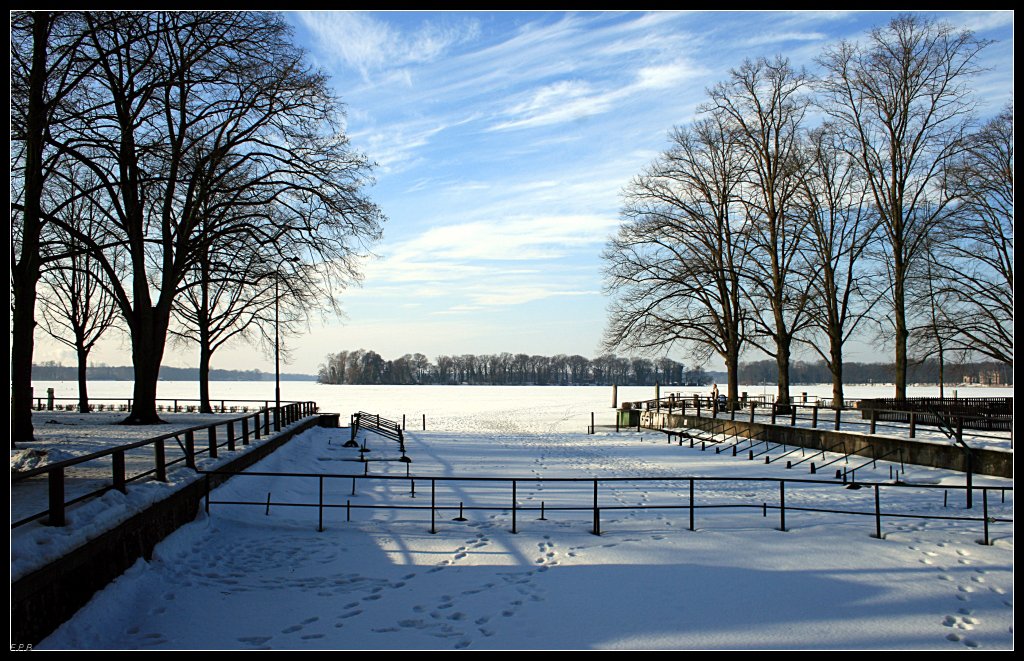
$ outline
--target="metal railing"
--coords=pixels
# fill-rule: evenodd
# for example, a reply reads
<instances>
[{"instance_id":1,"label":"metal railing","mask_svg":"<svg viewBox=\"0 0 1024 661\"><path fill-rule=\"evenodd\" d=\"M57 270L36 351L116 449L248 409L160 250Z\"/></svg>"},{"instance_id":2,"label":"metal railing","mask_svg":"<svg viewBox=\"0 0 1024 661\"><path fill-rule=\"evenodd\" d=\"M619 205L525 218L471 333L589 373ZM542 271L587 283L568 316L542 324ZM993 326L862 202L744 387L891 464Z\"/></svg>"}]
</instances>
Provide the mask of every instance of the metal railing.
<instances>
[{"instance_id":1,"label":"metal railing","mask_svg":"<svg viewBox=\"0 0 1024 661\"><path fill-rule=\"evenodd\" d=\"M379 414L374 414L360 411L351 415L350 422L351 436L350 440L346 445L350 447L355 447L357 434L360 429L368 431L397 442L402 455L401 461L408 463L409 459L406 455L406 450L404 442L403 426L397 422L386 418L382 418ZM361 454L369 451L365 443L360 448Z\"/></svg>"},{"instance_id":2,"label":"metal railing","mask_svg":"<svg viewBox=\"0 0 1024 661\"><path fill-rule=\"evenodd\" d=\"M270 400L238 399L210 399L209 401L213 413L245 413L251 410L261 410L273 407L274 402ZM201 412L201 398L157 398L157 411L173 413L194 413ZM133 398L101 397L89 397L89 408L90 412L131 412L133 405ZM79 401L78 397L47 397L35 397L33 410L39 411L48 410L80 411ZM287 404L300 402L282 402L282 405Z\"/></svg>"},{"instance_id":3,"label":"metal railing","mask_svg":"<svg viewBox=\"0 0 1024 661\"><path fill-rule=\"evenodd\" d=\"M47 482L47 509L11 523L12 529L47 516L47 525L62 526L66 524L66 507L99 496L113 489L126 493L127 484L152 476L158 481L166 483L168 467L181 463L196 471L196 458L203 454L216 459L220 447L226 447L228 451L235 451L237 441L244 446L300 419L317 411L316 402L297 402L276 408L272 407L246 415L195 426L61 461L47 464L29 470L12 473L12 501L17 497L13 485L45 474ZM67 472L84 463L111 457L110 484L66 500L65 487ZM126 469L126 453L149 446L153 447L152 468L130 475ZM167 443L172 440L179 446L182 456L171 460L167 456ZM206 434L206 446L197 448L196 438ZM236 432L236 422L241 426L240 431ZM223 435L217 432L223 427Z\"/></svg>"},{"instance_id":4,"label":"metal railing","mask_svg":"<svg viewBox=\"0 0 1024 661\"><path fill-rule=\"evenodd\" d=\"M984 425L969 424L979 416L966 414L952 415L938 415L933 411L901 411L873 408L862 411L857 407L831 408L824 406L822 399L806 404L794 401L786 407L773 403L764 403L749 397L745 406L731 410L708 397L694 396L674 397L639 401L632 404L644 410L733 420L746 418L750 423L767 418L774 425L796 426L800 423L810 423L811 428L830 427L836 431L844 429L872 435L880 433L916 439L919 425L927 424L941 429L945 426L951 426L959 431L970 429L970 436L976 440L1006 442L1013 448L1012 414L1009 421L1009 434L987 433ZM853 414L844 417L844 412Z\"/></svg>"},{"instance_id":5,"label":"metal railing","mask_svg":"<svg viewBox=\"0 0 1024 661\"><path fill-rule=\"evenodd\" d=\"M851 485L819 480L803 479L680 476L581 478L409 476L287 472L247 472L212 470L205 471L207 482L205 509L209 514L211 506L260 506L268 515L272 508L316 508L318 512L318 531L324 531L324 511L345 509L347 521L351 521L353 510L406 510L430 512L430 533L437 533L437 513L459 511L458 521L465 520L464 513L468 511L497 511L511 513L511 533L518 533L518 515L524 512L539 512L543 521L550 512L591 512L593 517L592 533L601 535L601 511L686 510L689 515L689 530L694 531L696 511L703 509L758 509L766 519L768 510L778 510L779 530L786 531L786 512L826 513L855 516L868 516L874 519L874 537L883 539L882 519L918 519L981 523L984 545L990 545L990 523L1013 523L1012 518L989 516L989 491L1001 492L1004 503L1007 490L1012 493L1013 487L973 486L982 492L983 516L959 516L883 511L881 507L881 489L944 489L944 507L949 490L967 490L966 486L871 482L860 482L853 485L858 489L873 489L873 507L870 511L787 505L786 497L793 485L810 488L850 489ZM317 482L318 502L273 501L269 492L265 501L215 500L210 488L210 475L311 479ZM410 496L415 498L417 481L430 484L430 505L352 503L351 497L357 496L357 481L376 481L402 481L410 483ZM664 483L671 495L689 494L685 504L653 504L649 503L608 505L600 502L601 485L626 483ZM523 506L516 495L521 484L549 484L570 483L592 485L592 495L586 504L548 506L542 501L539 506ZM778 494L777 502L697 502L697 485L724 482L769 484ZM503 504L465 505L463 501L438 504L438 483L445 484L487 483L508 485L508 500ZM325 495L325 480L352 480L351 496L344 501L330 502Z\"/></svg>"}]
</instances>

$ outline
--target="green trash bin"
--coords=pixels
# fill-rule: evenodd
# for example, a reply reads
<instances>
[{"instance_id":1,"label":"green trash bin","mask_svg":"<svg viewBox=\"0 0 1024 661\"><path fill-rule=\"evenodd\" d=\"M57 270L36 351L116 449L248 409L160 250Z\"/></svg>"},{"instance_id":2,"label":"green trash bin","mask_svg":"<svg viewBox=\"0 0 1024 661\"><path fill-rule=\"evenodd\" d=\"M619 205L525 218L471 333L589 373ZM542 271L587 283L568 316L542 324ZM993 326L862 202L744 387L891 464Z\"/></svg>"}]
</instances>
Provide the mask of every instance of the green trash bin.
<instances>
[{"instance_id":1,"label":"green trash bin","mask_svg":"<svg viewBox=\"0 0 1024 661\"><path fill-rule=\"evenodd\" d=\"M640 410L618 410L618 423L619 427L636 427L640 421Z\"/></svg>"}]
</instances>

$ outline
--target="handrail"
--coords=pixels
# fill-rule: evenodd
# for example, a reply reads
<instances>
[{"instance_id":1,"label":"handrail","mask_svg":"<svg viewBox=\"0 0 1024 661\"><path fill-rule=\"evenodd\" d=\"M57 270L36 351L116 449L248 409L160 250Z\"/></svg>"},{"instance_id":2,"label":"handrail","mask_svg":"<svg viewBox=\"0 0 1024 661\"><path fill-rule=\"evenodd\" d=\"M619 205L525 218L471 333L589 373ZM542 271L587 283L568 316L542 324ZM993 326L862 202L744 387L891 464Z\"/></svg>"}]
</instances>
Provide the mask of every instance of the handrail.
<instances>
[{"instance_id":1,"label":"handrail","mask_svg":"<svg viewBox=\"0 0 1024 661\"><path fill-rule=\"evenodd\" d=\"M126 483L139 479L139 475L127 477L125 467L125 452L152 444L154 448L154 467L141 475L156 474L157 481L166 481L167 467L184 461L188 467L196 470L195 457L204 452L215 459L219 447L226 445L229 451L235 449L235 423L242 422L241 443L248 446L250 436L248 421L253 420L252 438L259 440L261 433L271 434L271 417L273 417L273 430L277 431L305 416L313 414L318 410L317 403L309 401L293 403L222 420L194 426L44 465L25 471L19 471L11 475L12 484L45 474L48 480L48 509L11 524L13 528L48 515L50 525L61 526L65 524L64 509L70 504L105 493L113 488L125 491ZM111 455L113 461L111 484L68 501L64 500L64 479L66 469ZM167 462L164 442L174 437L181 446L180 436L187 439L182 447L184 456ZM195 432L207 430L209 439L207 448L197 450L194 443ZM215 429L223 424L227 429L223 443L218 438Z\"/></svg>"}]
</instances>

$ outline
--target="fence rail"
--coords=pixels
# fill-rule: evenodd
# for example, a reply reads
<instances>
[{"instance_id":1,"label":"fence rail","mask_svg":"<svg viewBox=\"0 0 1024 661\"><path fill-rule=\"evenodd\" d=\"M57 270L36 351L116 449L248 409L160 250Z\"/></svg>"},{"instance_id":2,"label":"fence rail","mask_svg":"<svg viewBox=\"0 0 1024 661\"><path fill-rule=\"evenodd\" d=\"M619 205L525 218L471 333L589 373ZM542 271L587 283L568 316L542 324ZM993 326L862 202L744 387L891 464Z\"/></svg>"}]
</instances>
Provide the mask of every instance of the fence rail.
<instances>
[{"instance_id":1,"label":"fence rail","mask_svg":"<svg viewBox=\"0 0 1024 661\"><path fill-rule=\"evenodd\" d=\"M260 410L273 407L273 400L233 399L211 399L209 401L213 413L247 413L249 409ZM201 398L156 398L158 412L185 413L201 412ZM63 397L48 396L34 398L34 410L80 411L79 401L78 397ZM134 400L130 398L102 397L89 397L89 411L131 412Z\"/></svg>"},{"instance_id":2,"label":"fence rail","mask_svg":"<svg viewBox=\"0 0 1024 661\"><path fill-rule=\"evenodd\" d=\"M974 439L1009 442L1011 450L1013 446L1012 415L998 414L959 413L948 415L934 410L910 411L874 407L862 410L859 406L832 408L823 405L829 400L819 399L813 402L803 403L794 398L790 405L784 406L750 397L740 407L731 409L710 397L697 395L687 396L670 395L659 399L644 400L631 403L633 408L684 415L693 414L699 417L727 418L731 420L747 418L752 424L758 416L769 417L770 423L797 426L798 421L809 422L812 428L831 426L836 432L844 429L866 432L871 435L881 432L913 439L917 437L918 427L924 425L958 430L970 430ZM843 413L852 413L854 417L844 417ZM1009 436L997 432L1009 432Z\"/></svg>"},{"instance_id":3,"label":"fence rail","mask_svg":"<svg viewBox=\"0 0 1024 661\"><path fill-rule=\"evenodd\" d=\"M593 512L593 534L601 534L601 511L687 510L689 514L689 530L695 530L695 511L702 509L753 508L778 511L780 530L786 531L786 512L812 512L874 517L874 536L883 540L882 519L906 518L972 522L982 524L983 544L990 545L990 523L1013 523L1012 518L989 516L989 491L1001 492L1004 502L1006 491L1013 492L1011 487L931 485L906 483L858 482L856 487L873 489L874 510L868 511L786 505L786 485L805 485L849 489L850 485L821 480L772 478L672 476L589 478L585 477L541 478L488 477L478 476L417 476L245 471L205 471L207 482L205 509L208 514L212 505L263 506L268 514L272 507L318 508L318 531L324 531L324 510L346 509L346 521L350 521L352 510L365 509L431 511L430 533L437 533L437 512L461 512L457 520L464 520L464 511L502 511L511 513L511 533L518 533L517 515L522 512L540 512L543 521L546 513L560 511ZM273 502L269 492L265 501L213 500L210 487L210 474L249 477L299 478L317 480L318 502ZM882 489L905 489L982 490L983 510L982 517L906 513L882 510L880 493ZM352 480L352 497L357 494L357 480L402 481L411 483L410 495L415 498L415 484L430 481L430 505L394 504L353 504L350 498L343 502L329 502L325 499L324 480ZM607 505L600 502L601 485L650 482L669 483L673 493L680 493L680 487L687 487L688 501L680 505L663 505L647 503L632 505ZM711 482L764 483L778 488L778 502L769 504L766 500L759 503L696 503L696 485ZM519 505L516 493L520 484L581 483L593 486L592 497L587 504L547 506L542 501L539 507ZM439 505L437 498L437 483L490 483L505 484L510 487L506 504L465 506L463 501Z\"/></svg>"},{"instance_id":4,"label":"fence rail","mask_svg":"<svg viewBox=\"0 0 1024 661\"><path fill-rule=\"evenodd\" d=\"M266 408L247 415L195 426L61 461L47 464L29 470L12 473L12 501L16 496L13 485L44 474L47 480L47 509L12 523L11 529L45 517L47 525L62 526L66 524L66 508L71 505L103 494L114 488L125 493L128 483L154 476L157 481L167 482L167 467L184 462L187 467L196 470L196 458L204 454L216 459L220 447L234 452L238 441L244 446L256 440L317 411L316 402L296 402L282 406ZM100 488L67 500L65 490L66 476L69 469L106 457L111 457L111 482ZM125 456L128 451L153 446L153 468L130 476L126 472ZM181 450L182 456L171 460L167 458L167 443L173 440ZM206 447L197 448L195 440L206 432ZM240 433L236 433L236 422L241 426ZM224 435L217 433L221 427Z\"/></svg>"}]
</instances>

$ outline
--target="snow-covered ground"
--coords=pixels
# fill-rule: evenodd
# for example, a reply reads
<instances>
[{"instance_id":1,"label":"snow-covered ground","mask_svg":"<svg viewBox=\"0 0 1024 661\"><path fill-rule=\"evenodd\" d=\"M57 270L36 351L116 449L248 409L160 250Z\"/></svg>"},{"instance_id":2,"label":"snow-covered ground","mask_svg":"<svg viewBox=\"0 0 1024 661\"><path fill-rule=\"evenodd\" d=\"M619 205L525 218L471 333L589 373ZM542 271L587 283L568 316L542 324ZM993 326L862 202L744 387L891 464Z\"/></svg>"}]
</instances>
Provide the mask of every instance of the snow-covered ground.
<instances>
[{"instance_id":1,"label":"snow-covered ground","mask_svg":"<svg viewBox=\"0 0 1024 661\"><path fill-rule=\"evenodd\" d=\"M283 400L316 401L321 411L340 412L345 423L349 414L362 409L399 421L405 417L408 430L422 429L425 416L427 430L505 432L510 430L545 432L584 432L590 424L592 412L597 425L614 425L613 392L610 386L373 386L327 385L306 381L282 381L281 386ZM211 384L214 401L256 404L273 400L273 381L219 381ZM196 382L161 381L157 393L169 407L175 397L183 407L186 399L199 396ZM130 382L98 381L90 384L91 396L124 403L133 393ZM944 395L963 397L1013 397L1013 387L947 386ZM1010 433L989 432L975 433L965 429L965 439L970 446L1011 449ZM44 396L51 387L61 404L76 404L77 384L70 382L39 382L34 383L36 396ZM893 396L893 385L846 385L847 398L856 399ZM831 384L792 386L791 395L796 400L832 397ZM655 387L618 387L617 403L654 399ZM842 428L867 433L869 424L857 411L847 411L843 417ZM660 388L660 395L667 398L670 392L689 397L696 393L705 397L710 393L711 385L704 388ZM879 423L877 432L907 438L908 425ZM949 442L936 429L922 426L917 428L917 439ZM739 388L751 397L774 394L774 386L744 385ZM909 397L938 396L938 386L909 386ZM810 411L801 408L799 425L810 426ZM824 427L834 422L824 411L818 425ZM767 422L769 416L759 414L758 421ZM719 384L720 391L725 392L725 384ZM787 424L781 417L778 424Z\"/></svg>"},{"instance_id":2,"label":"snow-covered ground","mask_svg":"<svg viewBox=\"0 0 1024 661\"><path fill-rule=\"evenodd\" d=\"M167 482L144 479L128 483L126 493L112 490L68 508L64 527L49 527L39 519L11 530L11 577L13 581L49 563L200 477L179 460L185 455L174 439L165 444L166 460L180 462L167 468ZM36 440L11 450L11 473L86 455L113 447L196 426L233 419L236 415L166 414L164 426L126 426L117 424L125 414L57 412L36 412L33 418ZM112 481L112 460L110 455L68 467L65 471L65 501L111 486ZM10 515L12 524L47 510L48 493L46 474L11 483ZM129 479L154 468L154 452L151 445L127 451L125 458L126 475ZM238 441L235 453L222 449L217 459L200 454L196 466L209 471L270 440L274 436L272 432L247 446ZM206 437L196 439L197 450L208 446ZM225 426L219 426L220 442L224 442ZM241 426L236 421L236 431L240 438Z\"/></svg>"},{"instance_id":3,"label":"snow-covered ground","mask_svg":"<svg viewBox=\"0 0 1024 661\"><path fill-rule=\"evenodd\" d=\"M981 522L883 517L884 539L874 539L874 517L795 511L799 506L873 512L873 488L848 489L839 484L786 486L786 532L780 531L778 482L695 481L695 531L689 530L688 483L670 477L807 479L806 473L670 444L656 432L582 433L552 431L551 412L565 405L552 400L552 411L537 412L525 429L478 430L410 432L407 444L414 463L370 461L369 475L419 476L417 480L356 480L325 480L326 504L415 506L427 509L352 509L350 522L343 507L326 509L323 532L318 532L317 508L285 507L282 503L317 503L319 482L314 478L236 477L214 492L212 508L159 544L151 562L140 561L39 646L52 649L533 649L561 648L662 649L1013 649L1013 524L991 524L992 546L980 545ZM362 474L357 451L342 447L348 430L314 429L292 440L251 471ZM908 466L903 479L934 488L881 487L882 512L980 517L980 492L973 511L964 510L963 492L933 487L964 483L957 473ZM599 484L600 536L593 535L593 511L551 511L555 506L592 506L593 483L538 483L532 480L557 477L655 477L659 480ZM436 534L430 534L431 478L471 475L501 478L498 482L436 482ZM990 516L1012 518L1012 491L989 493ZM857 472L859 481L888 482L892 466L881 461L876 469ZM385 440L369 436L372 459L398 456ZM513 535L510 478L517 480L518 515ZM218 504L233 499L263 503L270 494L272 507ZM1012 481L984 477L974 483L1012 488ZM460 501L469 509L464 522L454 521Z\"/></svg>"}]
</instances>

